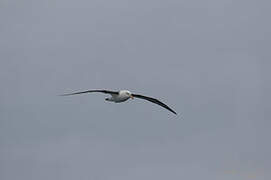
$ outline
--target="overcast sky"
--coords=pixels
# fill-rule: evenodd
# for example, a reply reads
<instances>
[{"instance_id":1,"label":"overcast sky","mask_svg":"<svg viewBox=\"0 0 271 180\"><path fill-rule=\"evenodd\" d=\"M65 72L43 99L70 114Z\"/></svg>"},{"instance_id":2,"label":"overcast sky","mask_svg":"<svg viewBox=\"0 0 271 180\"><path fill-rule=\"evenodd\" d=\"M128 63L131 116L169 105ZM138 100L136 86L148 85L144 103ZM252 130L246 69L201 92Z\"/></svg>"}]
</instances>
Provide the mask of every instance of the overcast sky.
<instances>
[{"instance_id":1,"label":"overcast sky","mask_svg":"<svg viewBox=\"0 0 271 180\"><path fill-rule=\"evenodd\" d=\"M270 138L271 134L270 91L271 43L270 2L262 0L192 0L57 0L0 0L0 180L76 180L162 180L166 179L177 180L183 179L190 180L200 179L207 180L245 180L249 179L262 180L271 179L271 149ZM107 96L103 94L91 94L59 98L59 94L98 88L118 90L123 89L161 99L177 112L177 116L154 104L138 99L119 104L103 101Z\"/></svg>"}]
</instances>

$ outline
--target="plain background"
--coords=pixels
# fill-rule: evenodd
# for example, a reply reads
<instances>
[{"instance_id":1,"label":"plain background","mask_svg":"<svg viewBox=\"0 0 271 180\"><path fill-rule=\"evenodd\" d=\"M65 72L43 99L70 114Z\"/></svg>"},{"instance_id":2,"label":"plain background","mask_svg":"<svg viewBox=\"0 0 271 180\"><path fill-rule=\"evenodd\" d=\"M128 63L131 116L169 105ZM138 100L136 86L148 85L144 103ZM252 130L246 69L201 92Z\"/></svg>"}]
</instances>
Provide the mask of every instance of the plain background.
<instances>
[{"instance_id":1,"label":"plain background","mask_svg":"<svg viewBox=\"0 0 271 180\"><path fill-rule=\"evenodd\" d=\"M249 179L262 180L271 179L270 110L270 80L271 14L269 1L233 0L135 0L51 0L47 1L35 0L0 0L0 180L71 180L75 179L86 180L168 179L245 180ZM158 98L178 112L177 116L154 104L141 100L133 100L120 104L109 103L103 100L107 97L101 93L59 98L59 94L98 88L118 90L124 89Z\"/></svg>"}]
</instances>

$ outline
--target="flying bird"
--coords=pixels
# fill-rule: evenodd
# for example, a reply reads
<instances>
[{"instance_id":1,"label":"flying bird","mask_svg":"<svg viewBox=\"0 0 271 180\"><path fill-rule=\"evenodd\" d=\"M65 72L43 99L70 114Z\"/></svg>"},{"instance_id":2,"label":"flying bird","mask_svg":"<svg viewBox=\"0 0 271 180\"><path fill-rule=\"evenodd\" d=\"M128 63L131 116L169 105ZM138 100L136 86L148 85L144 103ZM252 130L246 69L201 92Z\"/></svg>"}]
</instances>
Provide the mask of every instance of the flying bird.
<instances>
[{"instance_id":1,"label":"flying bird","mask_svg":"<svg viewBox=\"0 0 271 180\"><path fill-rule=\"evenodd\" d=\"M175 114L178 114L168 106L162 102L157 99L151 97L145 96L138 94L134 94L127 90L114 91L106 90L87 90L89 91L74 92L76 93L63 94L60 96L67 96L80 94L89 93L98 92L102 93L109 94L112 96L104 100L113 102L117 103L120 103L126 101L131 98L132 99L137 98L144 99L151 102L159 105Z\"/></svg>"}]
</instances>

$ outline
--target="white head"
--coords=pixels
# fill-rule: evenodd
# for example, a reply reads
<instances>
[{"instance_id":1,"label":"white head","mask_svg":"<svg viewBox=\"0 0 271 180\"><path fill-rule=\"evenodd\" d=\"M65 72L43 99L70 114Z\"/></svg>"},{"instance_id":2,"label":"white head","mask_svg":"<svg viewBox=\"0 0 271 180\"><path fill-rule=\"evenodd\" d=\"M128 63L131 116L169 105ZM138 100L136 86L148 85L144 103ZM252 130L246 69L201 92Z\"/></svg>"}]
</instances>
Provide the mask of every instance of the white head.
<instances>
[{"instance_id":1,"label":"white head","mask_svg":"<svg viewBox=\"0 0 271 180\"><path fill-rule=\"evenodd\" d=\"M127 90L121 90L120 92L119 90L119 94L122 96L125 96L131 98L131 99L135 98L133 97L131 92Z\"/></svg>"}]
</instances>

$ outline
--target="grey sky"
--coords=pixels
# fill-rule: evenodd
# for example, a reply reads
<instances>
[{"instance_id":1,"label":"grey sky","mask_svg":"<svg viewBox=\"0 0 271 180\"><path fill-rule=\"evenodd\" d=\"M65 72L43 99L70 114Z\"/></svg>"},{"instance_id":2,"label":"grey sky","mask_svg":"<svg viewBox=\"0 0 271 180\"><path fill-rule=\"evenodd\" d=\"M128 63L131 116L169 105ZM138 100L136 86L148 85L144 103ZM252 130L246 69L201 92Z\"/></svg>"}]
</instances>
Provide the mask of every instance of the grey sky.
<instances>
[{"instance_id":1,"label":"grey sky","mask_svg":"<svg viewBox=\"0 0 271 180\"><path fill-rule=\"evenodd\" d=\"M174 179L242 180L246 179L265 180L271 178L270 111L270 49L271 45L270 2L266 1L239 0L235 1L223 0L194 1L188 0L155 0L118 0L114 1L104 0L79 1L65 0L44 1L18 0L1 0L0 5L0 168L0 180L28 180L35 179L46 180L99 179L97 180ZM156 105L140 100L117 104L105 102L103 94L66 97L57 97L58 94L94 88L125 89L159 98L179 113L178 117Z\"/></svg>"}]
</instances>

